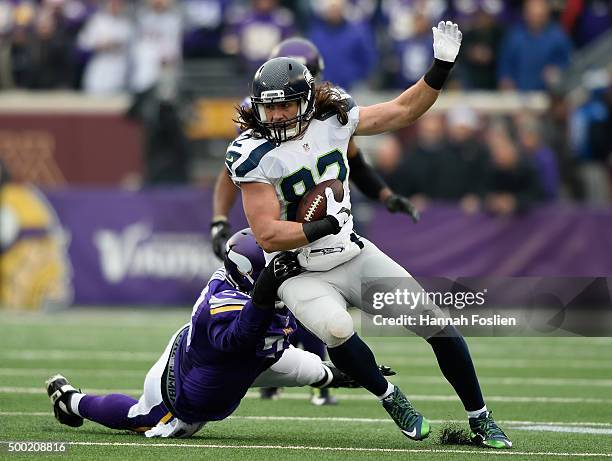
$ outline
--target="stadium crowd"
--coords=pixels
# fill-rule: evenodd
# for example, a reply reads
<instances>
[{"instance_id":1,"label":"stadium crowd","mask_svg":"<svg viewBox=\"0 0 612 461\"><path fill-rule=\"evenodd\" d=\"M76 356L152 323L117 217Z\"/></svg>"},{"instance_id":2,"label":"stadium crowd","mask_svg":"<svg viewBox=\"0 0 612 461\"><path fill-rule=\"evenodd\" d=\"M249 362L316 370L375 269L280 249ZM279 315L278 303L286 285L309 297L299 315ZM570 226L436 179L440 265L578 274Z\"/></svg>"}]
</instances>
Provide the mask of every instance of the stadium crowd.
<instances>
[{"instance_id":1,"label":"stadium crowd","mask_svg":"<svg viewBox=\"0 0 612 461\"><path fill-rule=\"evenodd\" d=\"M320 50L325 63L324 78L350 91L360 88L401 89L415 82L426 72L432 60L431 27L443 18L457 21L464 32L464 44L448 88L461 90L546 91L552 103L544 117L522 112L506 118L491 118L460 106L445 115L430 114L412 130L381 141L375 156L376 165L394 188L424 204L428 199L460 201L466 211L481 209L481 203L492 212L504 214L527 209L532 202L562 198L584 199L592 203L610 203L612 150L612 86L609 72L592 70L584 84L590 95L577 105L570 104L559 89L562 74L573 58L611 28L612 4L606 0L295 0L0 0L0 89L81 89L86 93L103 95L126 92L141 94L155 86L163 101L175 99L183 60L226 57L241 63L248 77L265 60L274 46L287 37L300 35L310 39Z\"/></svg>"}]
</instances>

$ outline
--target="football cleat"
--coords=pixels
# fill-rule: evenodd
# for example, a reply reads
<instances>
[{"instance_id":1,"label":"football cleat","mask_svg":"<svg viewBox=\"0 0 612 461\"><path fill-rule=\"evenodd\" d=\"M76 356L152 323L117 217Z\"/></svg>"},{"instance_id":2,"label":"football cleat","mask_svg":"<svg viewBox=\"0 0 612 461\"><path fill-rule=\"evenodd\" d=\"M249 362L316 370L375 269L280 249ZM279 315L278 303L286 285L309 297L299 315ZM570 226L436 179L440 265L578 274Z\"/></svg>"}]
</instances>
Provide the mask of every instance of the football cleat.
<instances>
[{"instance_id":1,"label":"football cleat","mask_svg":"<svg viewBox=\"0 0 612 461\"><path fill-rule=\"evenodd\" d=\"M80 392L71 385L64 376L58 374L45 381L47 393L53 405L55 418L62 424L74 427L79 427L83 425L83 418L73 413L70 408L70 401L71 395Z\"/></svg>"},{"instance_id":2,"label":"football cleat","mask_svg":"<svg viewBox=\"0 0 612 461\"><path fill-rule=\"evenodd\" d=\"M337 405L338 403L337 398L330 394L329 388L324 388L320 389L316 388L312 388L313 393L310 400L311 403L316 406Z\"/></svg>"},{"instance_id":3,"label":"football cleat","mask_svg":"<svg viewBox=\"0 0 612 461\"><path fill-rule=\"evenodd\" d=\"M492 417L492 412L483 411L477 418L469 418L469 423L471 431L471 440L475 445L499 449L507 449L512 447L512 443L501 429L495 422Z\"/></svg>"},{"instance_id":4,"label":"football cleat","mask_svg":"<svg viewBox=\"0 0 612 461\"><path fill-rule=\"evenodd\" d=\"M395 422L405 436L413 440L422 440L428 437L430 433L430 422L425 418L414 408L410 402L397 386L395 386L393 393L381 400L383 407Z\"/></svg>"},{"instance_id":5,"label":"football cleat","mask_svg":"<svg viewBox=\"0 0 612 461\"><path fill-rule=\"evenodd\" d=\"M280 397L282 388L276 387L264 387L260 388L260 398L264 400L278 400Z\"/></svg>"}]
</instances>

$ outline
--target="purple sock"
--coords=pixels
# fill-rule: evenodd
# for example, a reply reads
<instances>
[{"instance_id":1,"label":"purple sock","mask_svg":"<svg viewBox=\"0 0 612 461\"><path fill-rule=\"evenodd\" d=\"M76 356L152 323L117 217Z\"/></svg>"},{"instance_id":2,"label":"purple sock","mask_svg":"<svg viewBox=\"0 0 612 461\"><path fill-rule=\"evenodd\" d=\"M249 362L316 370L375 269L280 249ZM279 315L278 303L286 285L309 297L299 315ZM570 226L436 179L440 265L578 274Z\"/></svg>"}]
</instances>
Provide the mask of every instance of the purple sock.
<instances>
[{"instance_id":1,"label":"purple sock","mask_svg":"<svg viewBox=\"0 0 612 461\"><path fill-rule=\"evenodd\" d=\"M85 418L113 429L123 429L134 430L138 428L149 427L155 426L164 415L167 410L163 404L156 406L146 415L140 415L134 418L128 418L129 409L138 402L130 396L119 394L110 394L105 396L85 395L80 401L78 411Z\"/></svg>"}]
</instances>

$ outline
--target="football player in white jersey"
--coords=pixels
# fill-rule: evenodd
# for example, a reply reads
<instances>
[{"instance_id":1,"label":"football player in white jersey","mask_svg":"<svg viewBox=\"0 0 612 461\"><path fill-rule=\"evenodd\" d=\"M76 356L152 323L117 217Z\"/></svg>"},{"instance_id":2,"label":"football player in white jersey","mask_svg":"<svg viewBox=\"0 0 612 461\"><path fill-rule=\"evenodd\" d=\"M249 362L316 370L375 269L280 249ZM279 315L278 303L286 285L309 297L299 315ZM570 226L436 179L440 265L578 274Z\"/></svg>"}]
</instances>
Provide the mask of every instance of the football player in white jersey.
<instances>
[{"instance_id":1,"label":"football player in white jersey","mask_svg":"<svg viewBox=\"0 0 612 461\"><path fill-rule=\"evenodd\" d=\"M210 229L210 235L213 251L222 260L225 248L225 243L231 234L231 227L228 217L230 211L236 200L238 189L231 180L227 169L223 168L220 172L215 183L213 198L213 216ZM360 174L365 164L362 155L355 142L350 140L347 151L351 173L350 179L355 186L369 198L382 203L392 212L403 212L409 214L416 223L418 219L418 212L406 198L393 193L387 186L380 189L372 186L372 182L369 175ZM317 83L323 79L324 62L318 49L312 42L303 38L293 37L280 42L272 51L269 58L282 57L290 57L305 65ZM299 345L308 351L316 354L324 360L326 355L325 344L309 332L300 327L296 331L291 338L291 343L295 346ZM311 402L316 405L332 405L338 402L326 387L325 389L314 389ZM277 398L280 390L276 388L261 388L261 398L272 399ZM247 107L251 106L250 96L244 100L240 105ZM349 98L348 94L342 92L342 97Z\"/></svg>"},{"instance_id":2,"label":"football player in white jersey","mask_svg":"<svg viewBox=\"0 0 612 461\"><path fill-rule=\"evenodd\" d=\"M431 107L436 100L459 52L462 36L457 25L447 20L433 28L434 63L424 77L393 100L362 108L328 84L317 85L306 67L291 58L275 58L264 63L255 74L252 86L252 107L239 109L244 131L227 149L226 164L235 184L240 185L246 217L269 262L277 251L298 249L298 259L306 272L281 284L277 294L304 326L326 343L332 362L377 397L405 436L420 441L430 434L430 423L412 405L398 387L388 382L378 369L371 350L355 333L352 319L346 310L348 304L367 311L368 307L362 297L362 280L374 278L380 281L378 287L390 292L397 288L397 279L403 279L415 291L423 291L407 271L369 242L354 233L350 202L348 144L352 135L373 135L405 127L416 120ZM495 422L485 404L466 343L454 327L423 326L408 327L427 340L432 347L442 372L454 388L467 411L474 443L493 448L510 448L513 444ZM344 196L341 202L336 201L331 189L327 189L327 217L303 224L295 221L298 203L306 191L327 179L339 179L344 185ZM445 316L438 307L429 304L416 306L412 313L428 312L430 316ZM360 173L370 176L373 190L384 186L367 165L360 165Z\"/></svg>"}]
</instances>

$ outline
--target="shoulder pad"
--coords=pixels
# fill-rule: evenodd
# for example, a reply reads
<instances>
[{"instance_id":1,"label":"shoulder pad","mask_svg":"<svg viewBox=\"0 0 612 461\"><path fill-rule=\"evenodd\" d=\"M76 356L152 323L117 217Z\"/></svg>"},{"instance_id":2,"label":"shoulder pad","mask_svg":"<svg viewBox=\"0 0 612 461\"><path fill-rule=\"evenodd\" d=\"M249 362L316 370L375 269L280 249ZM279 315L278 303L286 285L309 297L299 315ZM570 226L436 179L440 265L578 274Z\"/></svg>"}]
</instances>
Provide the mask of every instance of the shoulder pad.
<instances>
[{"instance_id":1,"label":"shoulder pad","mask_svg":"<svg viewBox=\"0 0 612 461\"><path fill-rule=\"evenodd\" d=\"M234 180L238 181L242 180L246 181L256 179L257 174L253 172L259 165L261 160L265 155L276 147L273 143L263 138L254 137L252 130L248 130L230 144L226 152L225 164L231 175Z\"/></svg>"}]
</instances>

